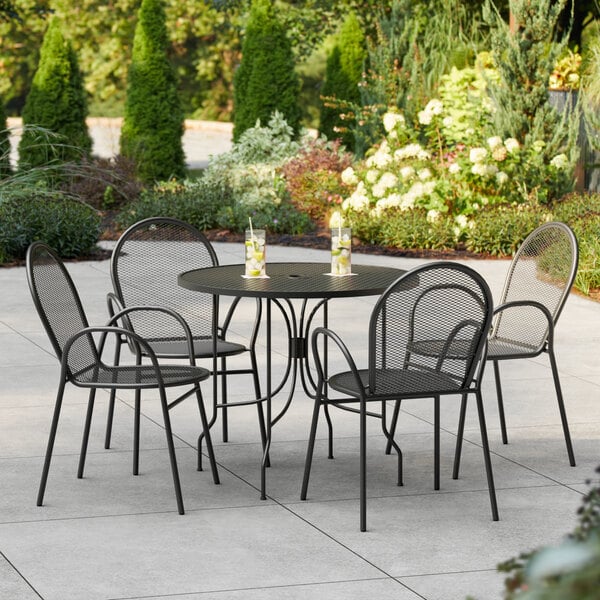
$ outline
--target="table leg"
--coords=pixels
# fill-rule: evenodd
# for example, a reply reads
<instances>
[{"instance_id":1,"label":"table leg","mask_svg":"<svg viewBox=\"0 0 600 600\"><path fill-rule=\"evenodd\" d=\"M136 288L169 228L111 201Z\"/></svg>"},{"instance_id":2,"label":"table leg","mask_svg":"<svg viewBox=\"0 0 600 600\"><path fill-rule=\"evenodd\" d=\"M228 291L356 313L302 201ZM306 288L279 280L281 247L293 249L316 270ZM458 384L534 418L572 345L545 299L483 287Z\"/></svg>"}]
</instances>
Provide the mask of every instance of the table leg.
<instances>
[{"instance_id":1,"label":"table leg","mask_svg":"<svg viewBox=\"0 0 600 600\"><path fill-rule=\"evenodd\" d=\"M272 368L271 359L271 300L267 298L266 315L267 322L266 341L266 424L266 437L261 466L261 500L266 500L266 469L268 460L271 441L272 427L272 375L271 368Z\"/></svg>"}]
</instances>

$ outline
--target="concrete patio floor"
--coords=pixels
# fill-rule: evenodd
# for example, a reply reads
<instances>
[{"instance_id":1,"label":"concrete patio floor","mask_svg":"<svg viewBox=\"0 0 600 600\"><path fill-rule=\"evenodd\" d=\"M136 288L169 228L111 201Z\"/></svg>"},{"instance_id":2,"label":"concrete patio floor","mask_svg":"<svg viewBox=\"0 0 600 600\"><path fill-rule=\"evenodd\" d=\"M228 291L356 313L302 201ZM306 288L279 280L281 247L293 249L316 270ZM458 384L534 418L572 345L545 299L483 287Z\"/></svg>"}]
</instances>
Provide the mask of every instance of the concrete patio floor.
<instances>
[{"instance_id":1,"label":"concrete patio floor","mask_svg":"<svg viewBox=\"0 0 600 600\"><path fill-rule=\"evenodd\" d=\"M133 416L131 395L121 393L117 404L112 449L103 449L107 393L99 394L84 479L75 478L87 398L85 391L68 388L43 508L34 504L59 375L57 362L31 302L24 267L0 269L0 596L1 600L111 600L167 598L171 600L348 600L352 599L405 600L501 599L503 576L495 571L498 563L540 545L557 544L573 527L581 498L600 461L600 305L574 294L567 302L557 330L557 356L578 466L569 467L547 356L502 364L509 444L501 443L491 369L485 374L484 397L501 521L492 522L474 405L469 408L460 479L453 481L451 474L459 398L449 398L442 403L442 490L433 491L433 402L420 400L403 403L397 438L404 452L405 486L395 486L395 458L384 455L384 439L375 420L369 426L368 533L358 532L358 421L353 415L334 413L335 461L326 458L326 430L320 427L307 502L299 498L312 403L299 388L288 414L273 428L272 465L267 474L267 501L258 499L260 447L255 407L230 409L230 442L222 443L219 420L212 432L222 485L214 485L209 471L195 471L195 450L200 423L197 408L191 400L171 411L186 513L177 514L157 396L146 394L143 400L140 476L131 476ZM330 324L348 343L359 362L365 358L366 328L374 298L335 301L330 308ZM105 294L110 288L108 261L68 263L92 324L106 321ZM269 246L268 261L328 261L324 251ZM469 261L485 277L498 298L509 262L505 261ZM412 268L422 260L356 254L353 262ZM245 338L252 311L251 302L243 304L232 331L240 340ZM221 263L241 262L241 244L215 244ZM242 399L251 388L249 380L233 376L229 394ZM277 342L275 364L282 368L284 339ZM212 396L208 381L203 388L207 404Z\"/></svg>"}]
</instances>

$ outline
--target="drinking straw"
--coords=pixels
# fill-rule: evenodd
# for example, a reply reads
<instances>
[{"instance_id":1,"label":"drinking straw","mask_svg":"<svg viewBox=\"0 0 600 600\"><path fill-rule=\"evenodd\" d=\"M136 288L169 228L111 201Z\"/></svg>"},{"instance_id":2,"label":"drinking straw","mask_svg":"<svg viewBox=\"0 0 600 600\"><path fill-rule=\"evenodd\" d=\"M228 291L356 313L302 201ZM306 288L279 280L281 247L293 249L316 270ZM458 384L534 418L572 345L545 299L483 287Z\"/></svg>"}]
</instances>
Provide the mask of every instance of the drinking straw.
<instances>
[{"instance_id":1,"label":"drinking straw","mask_svg":"<svg viewBox=\"0 0 600 600\"><path fill-rule=\"evenodd\" d=\"M254 237L252 224L251 217L249 217L249 226L251 234L251 241L254 245Z\"/></svg>"}]
</instances>

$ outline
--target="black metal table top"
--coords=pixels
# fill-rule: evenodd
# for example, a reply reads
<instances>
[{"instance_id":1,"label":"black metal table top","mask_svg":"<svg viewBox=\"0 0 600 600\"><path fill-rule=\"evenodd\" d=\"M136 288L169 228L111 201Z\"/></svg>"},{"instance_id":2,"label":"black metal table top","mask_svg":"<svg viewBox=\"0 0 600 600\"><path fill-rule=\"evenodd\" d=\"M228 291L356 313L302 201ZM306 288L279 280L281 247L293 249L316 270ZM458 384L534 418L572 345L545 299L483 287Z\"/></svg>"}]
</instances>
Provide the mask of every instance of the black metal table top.
<instances>
[{"instance_id":1,"label":"black metal table top","mask_svg":"<svg viewBox=\"0 0 600 600\"><path fill-rule=\"evenodd\" d=\"M328 274L331 266L327 263L268 263L266 269L268 278L244 278L244 264L239 264L218 266L187 271L178 276L178 284L186 289L218 295L225 295L245 297L280 298L334 298L379 295L392 283L403 274L404 270L387 267L356 265L352 266L353 275L343 276L332 276Z\"/></svg>"}]
</instances>

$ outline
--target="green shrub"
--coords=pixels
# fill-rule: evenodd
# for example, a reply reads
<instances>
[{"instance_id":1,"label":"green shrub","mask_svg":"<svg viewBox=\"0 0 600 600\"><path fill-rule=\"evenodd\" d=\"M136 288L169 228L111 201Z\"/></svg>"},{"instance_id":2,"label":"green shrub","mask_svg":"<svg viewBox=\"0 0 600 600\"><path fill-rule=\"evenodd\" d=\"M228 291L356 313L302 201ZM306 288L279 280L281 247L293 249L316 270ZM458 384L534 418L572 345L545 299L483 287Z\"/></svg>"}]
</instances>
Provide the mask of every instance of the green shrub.
<instances>
[{"instance_id":1,"label":"green shrub","mask_svg":"<svg viewBox=\"0 0 600 600\"><path fill-rule=\"evenodd\" d=\"M22 114L24 126L31 125L36 127L25 127L19 145L19 168L24 169L45 165L51 162L76 162L89 155L93 144L86 125L87 104L82 75L79 69L76 55L69 41L64 40L58 18L51 18L41 49L39 63ZM48 143L48 136L40 136L38 128L43 128L53 133L55 137L53 143Z\"/></svg>"},{"instance_id":2,"label":"green shrub","mask_svg":"<svg viewBox=\"0 0 600 600\"><path fill-rule=\"evenodd\" d=\"M272 0L253 0L243 42L241 63L234 76L234 126L233 137L236 142L246 130L255 126L257 122L267 123L275 111L281 112L296 137L300 129L301 112L298 102L300 83L296 72L293 51L284 26L278 19Z\"/></svg>"},{"instance_id":3,"label":"green shrub","mask_svg":"<svg viewBox=\"0 0 600 600\"><path fill-rule=\"evenodd\" d=\"M453 220L444 215L439 215L434 219L428 217L427 211L423 210L404 211L396 209L390 212L383 221L381 229L381 238L384 245L395 247L417 249L446 250L456 247L456 241L455 224Z\"/></svg>"},{"instance_id":4,"label":"green shrub","mask_svg":"<svg viewBox=\"0 0 600 600\"><path fill-rule=\"evenodd\" d=\"M505 600L591 600L597 598L600 587L600 487L597 480L595 486L590 488L578 510L578 523L574 531L558 546L541 548L532 552L524 553L499 565L499 570L510 574L505 581ZM593 482L589 479L588 486ZM600 467L595 472L600 473Z\"/></svg>"},{"instance_id":5,"label":"green shrub","mask_svg":"<svg viewBox=\"0 0 600 600\"><path fill-rule=\"evenodd\" d=\"M24 259L28 246L34 241L43 241L55 249L62 257L69 258L88 255L95 247L100 235L101 227L101 220L97 212L88 206L71 198L67 198L56 195L52 197L40 197L28 196L11 198L0 203L0 260L4 262L11 259Z\"/></svg>"},{"instance_id":6,"label":"green shrub","mask_svg":"<svg viewBox=\"0 0 600 600\"><path fill-rule=\"evenodd\" d=\"M151 183L172 178L183 178L185 174L185 157L182 144L182 137L184 130L184 117L177 91L175 73L167 57L168 42L163 0L143 0L138 13L138 22L135 32L132 59L128 74L127 94L124 118L120 141L121 153L135 162L138 175L143 181Z\"/></svg>"},{"instance_id":7,"label":"green shrub","mask_svg":"<svg viewBox=\"0 0 600 600\"><path fill-rule=\"evenodd\" d=\"M249 209L239 204L228 205L219 211L218 222L221 227L236 232L242 232L248 228L249 218L251 218L253 227L264 229L269 233L287 234L296 235L314 230L314 224L308 215L300 211L287 200L277 204L270 203L263 206L261 210Z\"/></svg>"},{"instance_id":8,"label":"green shrub","mask_svg":"<svg viewBox=\"0 0 600 600\"><path fill-rule=\"evenodd\" d=\"M516 251L528 234L545 221L551 218L548 212L544 213L541 208L524 205L516 206L496 206L480 211L472 222L472 227L467 230L465 246L470 252L490 254L494 256L510 256Z\"/></svg>"},{"instance_id":9,"label":"green shrub","mask_svg":"<svg viewBox=\"0 0 600 600\"><path fill-rule=\"evenodd\" d=\"M218 226L218 214L232 204L231 194L226 186L218 189L208 184L202 179L192 181L163 183L142 192L139 198L125 207L118 217L118 226L125 228L142 219L161 216L176 218L191 224L201 230L214 228Z\"/></svg>"}]
</instances>

